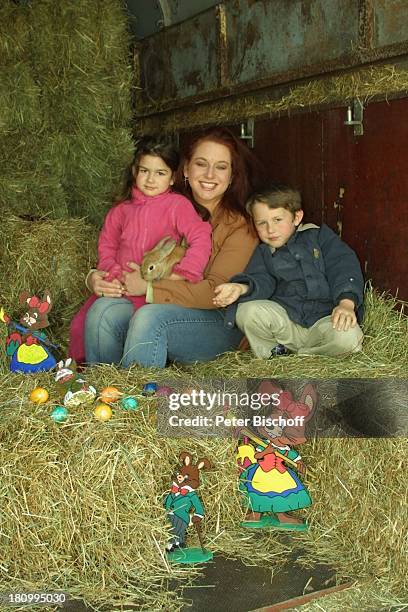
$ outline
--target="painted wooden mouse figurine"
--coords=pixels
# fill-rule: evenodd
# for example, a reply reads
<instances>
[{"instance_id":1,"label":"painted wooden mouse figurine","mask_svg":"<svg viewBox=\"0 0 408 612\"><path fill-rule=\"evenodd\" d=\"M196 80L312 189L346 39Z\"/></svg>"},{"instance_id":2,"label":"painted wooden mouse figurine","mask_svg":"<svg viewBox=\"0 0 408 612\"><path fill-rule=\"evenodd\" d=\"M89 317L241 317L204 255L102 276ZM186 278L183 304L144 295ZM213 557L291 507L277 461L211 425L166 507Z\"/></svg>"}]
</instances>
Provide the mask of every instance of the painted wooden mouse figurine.
<instances>
[{"instance_id":1,"label":"painted wooden mouse figurine","mask_svg":"<svg viewBox=\"0 0 408 612\"><path fill-rule=\"evenodd\" d=\"M172 536L165 550L170 553L185 547L185 535L191 519L198 527L205 514L203 505L196 491L200 483L200 470L204 469L208 470L211 469L210 461L205 457L198 460L196 466L192 462L192 456L189 452L183 451L179 457L181 466L175 473L171 489L164 501L164 506L168 513L168 518L172 526L171 533Z\"/></svg>"},{"instance_id":2,"label":"painted wooden mouse figurine","mask_svg":"<svg viewBox=\"0 0 408 612\"><path fill-rule=\"evenodd\" d=\"M246 442L239 452L238 456L243 468L239 478L239 488L246 498L248 509L243 526L248 527L276 527L299 530L307 529L307 523L295 516L291 512L311 505L312 501L306 488L298 474L304 475L305 469L299 454L292 446L306 442L305 431L305 424L311 418L318 400L313 385L305 385L299 401L295 401L291 393L275 387L270 382L263 382L259 390L260 393L279 393L279 406L272 411L271 416L278 422L271 427L259 427L258 431L264 440L257 439L260 444L256 447ZM286 421L288 425L278 425ZM273 513L272 517L266 513Z\"/></svg>"},{"instance_id":3,"label":"painted wooden mouse figurine","mask_svg":"<svg viewBox=\"0 0 408 612\"><path fill-rule=\"evenodd\" d=\"M11 372L28 373L33 373L50 370L56 365L56 360L50 351L49 347L57 348L49 342L45 334L42 330L49 325L48 316L52 303L49 291L45 291L42 299L25 291L20 294L19 299L20 304L25 305L26 309L18 323L13 322L2 310L0 314L1 320L8 325L10 332L6 339L6 354L11 357L10 368Z\"/></svg>"}]
</instances>

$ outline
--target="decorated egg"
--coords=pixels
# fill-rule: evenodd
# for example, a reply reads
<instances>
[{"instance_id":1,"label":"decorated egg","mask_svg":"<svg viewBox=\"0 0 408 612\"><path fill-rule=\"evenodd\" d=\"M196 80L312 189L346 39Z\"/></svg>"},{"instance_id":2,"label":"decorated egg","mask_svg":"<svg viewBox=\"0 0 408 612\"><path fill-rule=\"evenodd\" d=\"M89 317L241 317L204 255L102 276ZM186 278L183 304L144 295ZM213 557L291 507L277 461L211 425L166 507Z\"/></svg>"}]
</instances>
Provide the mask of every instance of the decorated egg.
<instances>
[{"instance_id":1,"label":"decorated egg","mask_svg":"<svg viewBox=\"0 0 408 612\"><path fill-rule=\"evenodd\" d=\"M112 386L109 386L102 389L100 396L101 401L105 403L113 403L117 401L122 394L121 393L116 387Z\"/></svg>"},{"instance_id":2,"label":"decorated egg","mask_svg":"<svg viewBox=\"0 0 408 612\"><path fill-rule=\"evenodd\" d=\"M157 391L157 395L160 396L166 397L169 396L173 392L172 388L165 386L160 386Z\"/></svg>"},{"instance_id":3,"label":"decorated egg","mask_svg":"<svg viewBox=\"0 0 408 612\"><path fill-rule=\"evenodd\" d=\"M94 410L94 414L95 418L101 421L108 421L112 416L112 411L111 407L107 404L103 403L98 403L95 408Z\"/></svg>"},{"instance_id":4,"label":"decorated egg","mask_svg":"<svg viewBox=\"0 0 408 612\"><path fill-rule=\"evenodd\" d=\"M158 387L157 383L153 382L148 382L150 383L145 384L143 388L143 393L147 395L152 395L155 393L156 393Z\"/></svg>"},{"instance_id":5,"label":"decorated egg","mask_svg":"<svg viewBox=\"0 0 408 612\"><path fill-rule=\"evenodd\" d=\"M31 401L40 405L46 403L49 398L49 394L47 390L46 389L41 387L36 387L30 394L29 398Z\"/></svg>"},{"instance_id":6,"label":"decorated egg","mask_svg":"<svg viewBox=\"0 0 408 612\"><path fill-rule=\"evenodd\" d=\"M138 406L138 402L136 398L130 396L126 397L125 397L120 400L120 406L125 410L137 410Z\"/></svg>"},{"instance_id":7,"label":"decorated egg","mask_svg":"<svg viewBox=\"0 0 408 612\"><path fill-rule=\"evenodd\" d=\"M54 421L60 423L60 422L64 422L68 419L69 413L66 407L58 405L52 411L50 416Z\"/></svg>"}]
</instances>

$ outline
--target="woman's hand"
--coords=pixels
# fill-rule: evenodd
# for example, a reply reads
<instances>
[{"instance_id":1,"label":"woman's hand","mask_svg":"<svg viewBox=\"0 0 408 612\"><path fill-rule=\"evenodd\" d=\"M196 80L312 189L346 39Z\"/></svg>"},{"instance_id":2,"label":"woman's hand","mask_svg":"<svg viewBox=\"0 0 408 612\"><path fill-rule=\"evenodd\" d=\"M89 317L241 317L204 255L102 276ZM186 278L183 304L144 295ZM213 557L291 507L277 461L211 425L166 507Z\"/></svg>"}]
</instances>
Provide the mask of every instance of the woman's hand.
<instances>
[{"instance_id":1,"label":"woman's hand","mask_svg":"<svg viewBox=\"0 0 408 612\"><path fill-rule=\"evenodd\" d=\"M132 269L132 272L128 272L124 271L123 276L126 289L124 294L130 296L137 296L146 295L147 287L147 283L141 276L140 270L140 266L133 262L128 262L127 266Z\"/></svg>"},{"instance_id":2,"label":"woman's hand","mask_svg":"<svg viewBox=\"0 0 408 612\"><path fill-rule=\"evenodd\" d=\"M225 307L231 304L237 300L241 295L245 294L248 290L248 285L237 283L224 283L217 286L214 290L216 297L212 299L214 304L219 307Z\"/></svg>"},{"instance_id":3,"label":"woman's hand","mask_svg":"<svg viewBox=\"0 0 408 612\"><path fill-rule=\"evenodd\" d=\"M101 271L95 270L88 276L87 280L87 284L89 288L96 296L101 297L111 297L115 298L122 297L124 292L124 288L121 283L118 279L114 279L111 281L105 280L105 277L108 276L108 272Z\"/></svg>"}]
</instances>

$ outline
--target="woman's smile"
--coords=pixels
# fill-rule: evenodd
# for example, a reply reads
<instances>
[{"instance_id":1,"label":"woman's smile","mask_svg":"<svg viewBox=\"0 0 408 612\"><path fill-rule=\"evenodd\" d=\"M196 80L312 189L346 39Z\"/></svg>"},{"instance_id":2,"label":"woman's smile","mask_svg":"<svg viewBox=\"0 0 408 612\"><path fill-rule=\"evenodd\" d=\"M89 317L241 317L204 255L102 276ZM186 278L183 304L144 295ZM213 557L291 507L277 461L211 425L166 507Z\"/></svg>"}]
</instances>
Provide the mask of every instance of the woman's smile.
<instances>
[{"instance_id":1,"label":"woman's smile","mask_svg":"<svg viewBox=\"0 0 408 612\"><path fill-rule=\"evenodd\" d=\"M232 164L231 153L227 146L216 142L208 141L203 141L195 148L193 158L184 166L184 173L190 184L195 200L212 212L221 200L230 183L232 175Z\"/></svg>"}]
</instances>

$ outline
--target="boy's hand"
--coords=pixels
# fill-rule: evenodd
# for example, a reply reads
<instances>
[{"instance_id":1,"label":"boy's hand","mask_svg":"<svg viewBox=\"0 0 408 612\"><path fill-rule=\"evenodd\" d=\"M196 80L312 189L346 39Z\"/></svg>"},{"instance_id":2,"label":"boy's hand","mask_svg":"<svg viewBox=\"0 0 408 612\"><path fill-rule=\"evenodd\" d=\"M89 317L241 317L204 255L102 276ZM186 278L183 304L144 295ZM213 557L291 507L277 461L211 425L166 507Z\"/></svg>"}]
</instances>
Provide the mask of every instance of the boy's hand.
<instances>
[{"instance_id":1,"label":"boy's hand","mask_svg":"<svg viewBox=\"0 0 408 612\"><path fill-rule=\"evenodd\" d=\"M339 331L348 331L352 326L352 328L356 326L357 320L355 312L355 305L353 301L349 299L342 299L337 306L333 309L331 317L332 318L333 328Z\"/></svg>"},{"instance_id":2,"label":"boy's hand","mask_svg":"<svg viewBox=\"0 0 408 612\"><path fill-rule=\"evenodd\" d=\"M247 293L248 289L248 285L237 283L225 283L216 287L214 291L216 295L216 297L212 299L214 304L219 307L225 307L231 304L237 300L243 294Z\"/></svg>"}]
</instances>

